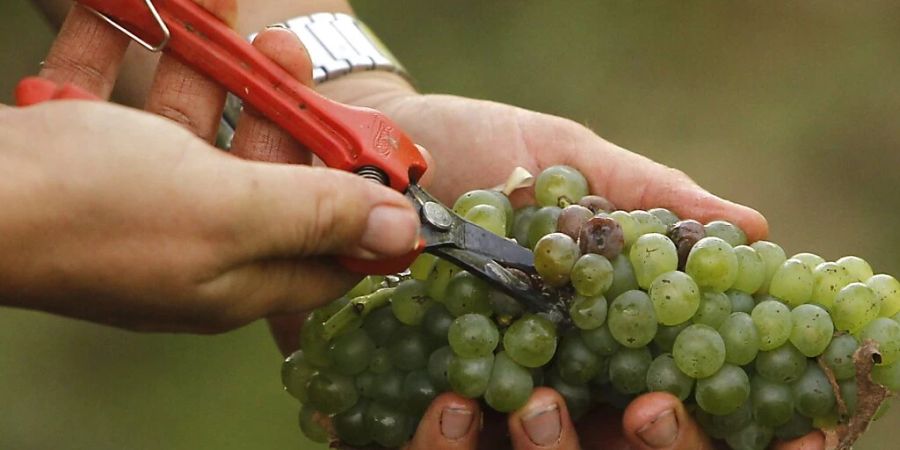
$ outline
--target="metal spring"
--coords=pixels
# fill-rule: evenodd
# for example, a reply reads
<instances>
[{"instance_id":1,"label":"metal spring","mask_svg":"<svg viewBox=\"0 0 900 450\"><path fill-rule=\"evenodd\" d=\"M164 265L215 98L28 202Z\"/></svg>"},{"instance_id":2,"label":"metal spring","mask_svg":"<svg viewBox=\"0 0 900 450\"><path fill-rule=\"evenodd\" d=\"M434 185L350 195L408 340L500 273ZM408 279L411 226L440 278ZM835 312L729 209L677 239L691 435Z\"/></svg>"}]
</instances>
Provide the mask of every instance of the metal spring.
<instances>
[{"instance_id":1,"label":"metal spring","mask_svg":"<svg viewBox=\"0 0 900 450\"><path fill-rule=\"evenodd\" d=\"M357 170L356 174L368 180L384 185L388 185L389 183L387 175L384 172L377 168L372 166L364 166Z\"/></svg>"}]
</instances>

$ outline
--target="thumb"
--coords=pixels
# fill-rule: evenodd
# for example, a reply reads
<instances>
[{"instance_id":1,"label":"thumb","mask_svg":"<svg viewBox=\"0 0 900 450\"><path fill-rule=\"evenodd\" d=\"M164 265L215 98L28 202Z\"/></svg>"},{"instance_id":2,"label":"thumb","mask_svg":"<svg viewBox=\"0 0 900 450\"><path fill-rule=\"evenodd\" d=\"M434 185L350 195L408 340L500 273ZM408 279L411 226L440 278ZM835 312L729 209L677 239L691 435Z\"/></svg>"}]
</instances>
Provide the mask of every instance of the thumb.
<instances>
[{"instance_id":1,"label":"thumb","mask_svg":"<svg viewBox=\"0 0 900 450\"><path fill-rule=\"evenodd\" d=\"M633 448L641 450L659 449L676 450L704 450L713 448L708 437L703 434L698 425L685 409L682 403L673 395L663 392L653 392L639 397L630 403L623 415L623 432L627 440L632 444Z\"/></svg>"},{"instance_id":2,"label":"thumb","mask_svg":"<svg viewBox=\"0 0 900 450\"><path fill-rule=\"evenodd\" d=\"M235 238L243 254L257 259L302 257L316 255L340 255L368 259L379 259L403 255L413 250L418 241L419 220L411 204L402 194L353 174L326 168L234 160L241 166L243 176L235 180L230 197L236 210L233 215L236 231Z\"/></svg>"}]
</instances>

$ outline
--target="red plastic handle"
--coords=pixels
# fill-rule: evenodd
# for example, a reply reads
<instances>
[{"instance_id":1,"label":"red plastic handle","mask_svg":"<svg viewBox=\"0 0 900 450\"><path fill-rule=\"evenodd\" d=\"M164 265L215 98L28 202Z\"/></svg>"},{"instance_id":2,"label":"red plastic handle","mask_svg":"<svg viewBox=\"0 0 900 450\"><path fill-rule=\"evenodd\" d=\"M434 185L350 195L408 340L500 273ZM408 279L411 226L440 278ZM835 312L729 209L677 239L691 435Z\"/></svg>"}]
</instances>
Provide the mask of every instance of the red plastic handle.
<instances>
[{"instance_id":1,"label":"red plastic handle","mask_svg":"<svg viewBox=\"0 0 900 450\"><path fill-rule=\"evenodd\" d=\"M329 167L354 172L367 167L377 168L385 174L391 187L401 192L405 191L409 183L417 181L427 169L425 160L410 138L382 113L370 109L347 106L328 100L297 81L279 66L261 54L215 17L191 0L153 0L154 4L172 34L165 50L218 82L280 126L312 151ZM163 41L163 32L143 0L77 0L82 4L106 15L145 41L154 43Z\"/></svg>"}]
</instances>

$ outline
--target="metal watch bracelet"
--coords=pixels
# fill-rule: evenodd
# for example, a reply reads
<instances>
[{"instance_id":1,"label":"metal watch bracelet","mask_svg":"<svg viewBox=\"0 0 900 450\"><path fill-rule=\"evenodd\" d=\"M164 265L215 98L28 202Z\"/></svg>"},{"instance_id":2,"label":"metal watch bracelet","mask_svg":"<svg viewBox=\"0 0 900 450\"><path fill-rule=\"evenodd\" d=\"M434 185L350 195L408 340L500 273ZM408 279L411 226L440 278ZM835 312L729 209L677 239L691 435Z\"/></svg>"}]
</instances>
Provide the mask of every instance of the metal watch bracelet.
<instances>
[{"instance_id":1,"label":"metal watch bracelet","mask_svg":"<svg viewBox=\"0 0 900 450\"><path fill-rule=\"evenodd\" d=\"M318 13L307 16L302 16L272 26L282 27L296 34L307 50L313 66L313 80L317 84L354 72L378 70L396 73L408 78L408 74L403 67L370 29L363 23L350 15L339 13ZM241 101L236 97L229 94L217 140L217 146L226 149L230 148L231 138L236 127L241 108ZM252 42L256 33L247 38Z\"/></svg>"}]
</instances>

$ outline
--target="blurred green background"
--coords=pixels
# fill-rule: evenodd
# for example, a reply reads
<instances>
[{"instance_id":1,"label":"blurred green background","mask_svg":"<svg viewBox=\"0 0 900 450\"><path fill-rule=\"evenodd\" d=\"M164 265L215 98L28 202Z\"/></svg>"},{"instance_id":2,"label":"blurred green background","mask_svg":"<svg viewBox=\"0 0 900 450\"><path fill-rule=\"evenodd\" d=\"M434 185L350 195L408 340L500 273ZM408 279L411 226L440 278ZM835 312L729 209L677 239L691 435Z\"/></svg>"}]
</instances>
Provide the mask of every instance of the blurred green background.
<instances>
[{"instance_id":1,"label":"blurred green background","mask_svg":"<svg viewBox=\"0 0 900 450\"><path fill-rule=\"evenodd\" d=\"M357 10L413 73L423 91L451 93L500 101L568 117L587 124L607 139L688 173L711 191L761 210L770 220L772 238L790 253L810 250L830 259L853 253L867 258L878 271L900 275L900 194L900 1L721 2L717 1L663 2L531 1L475 1L371 0L354 2ZM217 337L140 335L24 311L1 309L0 314L0 449L193 449L310 448L296 429L294 402L279 389L279 358L262 323ZM35 71L51 40L51 31L25 0L0 1L0 101L7 102L16 79ZM890 427L900 423L900 408L878 422L857 448L865 450L888 448Z\"/></svg>"}]
</instances>

